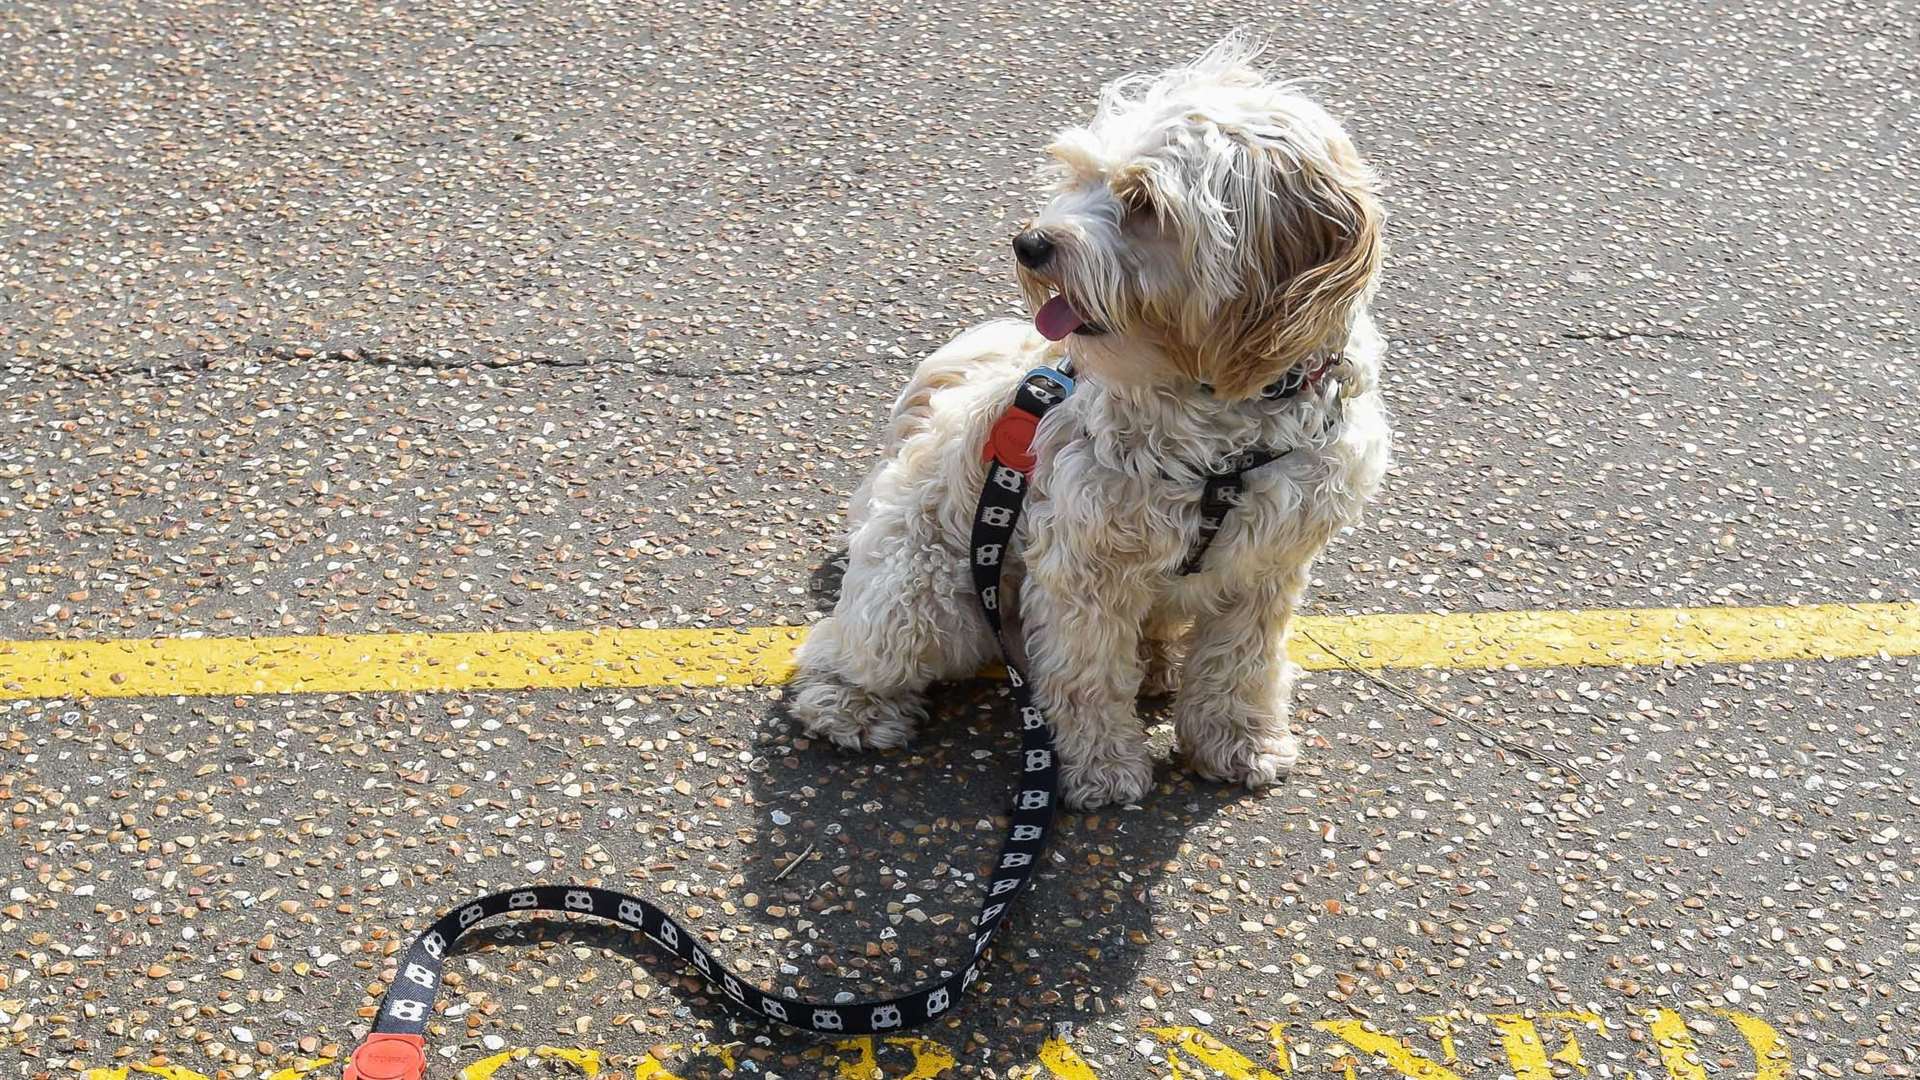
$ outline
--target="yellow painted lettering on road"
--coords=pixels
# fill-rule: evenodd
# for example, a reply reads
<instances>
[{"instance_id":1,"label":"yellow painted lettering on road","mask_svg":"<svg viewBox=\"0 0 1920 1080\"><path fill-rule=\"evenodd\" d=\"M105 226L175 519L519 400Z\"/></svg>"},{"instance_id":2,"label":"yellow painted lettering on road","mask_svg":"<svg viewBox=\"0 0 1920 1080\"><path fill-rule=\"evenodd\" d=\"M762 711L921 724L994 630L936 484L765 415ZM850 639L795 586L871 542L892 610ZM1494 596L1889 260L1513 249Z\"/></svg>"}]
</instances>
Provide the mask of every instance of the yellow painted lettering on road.
<instances>
[{"instance_id":1,"label":"yellow painted lettering on road","mask_svg":"<svg viewBox=\"0 0 1920 1080\"><path fill-rule=\"evenodd\" d=\"M1470 1020L1486 1039L1488 1024L1508 1060L1514 1080L1551 1080L1571 1074L1590 1075L1581 1038L1613 1039L1619 1028L1594 1012L1544 1010L1494 1014L1459 1012L1426 1017L1423 1038L1390 1035L1359 1019L1270 1022L1248 1030L1251 1054L1268 1053L1265 1064L1197 1027L1149 1027L1144 1030L1165 1050L1169 1076L1182 1080L1217 1074L1231 1080L1293 1080L1297 1075L1291 1034L1296 1024L1333 1037L1328 1062L1349 1080L1360 1080L1364 1061L1367 1080L1386 1075L1394 1080L1478 1080L1486 1074L1456 1072L1455 1027ZM1699 1044L1710 1038L1709 1055L1717 1059L1741 1039L1754 1056L1753 1080L1790 1080L1794 1060L1787 1041L1766 1019L1720 1007L1708 1013L1660 1009L1642 1014L1667 1080L1711 1080ZM837 1043L836 1080L939 1080L957 1067L958 1053L931 1037L901 1036L848 1038ZM567 1063L581 1080L600 1080L616 1060L591 1047L509 1048L461 1068L459 1080L491 1080L506 1063L530 1058ZM669 1065L692 1055L716 1060L730 1075L738 1073L740 1043L665 1044L634 1062L631 1080L682 1080ZM1100 1080L1099 1072L1062 1037L1047 1038L1027 1063L1012 1067L1007 1075L1026 1080ZM80 1080L210 1080L204 1073L168 1063L82 1069ZM267 1075L266 1080L319 1080L313 1074L337 1062L317 1057ZM817 1043L804 1056L817 1062L827 1048ZM1439 1045L1440 1058L1422 1048Z\"/></svg>"},{"instance_id":2,"label":"yellow painted lettering on road","mask_svg":"<svg viewBox=\"0 0 1920 1080\"><path fill-rule=\"evenodd\" d=\"M683 1080L678 1074L668 1071L662 1062L655 1058L649 1056L641 1059L635 1070L635 1080Z\"/></svg>"},{"instance_id":3,"label":"yellow painted lettering on road","mask_svg":"<svg viewBox=\"0 0 1920 1080\"><path fill-rule=\"evenodd\" d=\"M1459 1058L1454 1040L1453 1015L1424 1015L1420 1019L1429 1026L1428 1034L1437 1041L1440 1048L1443 1062L1449 1065L1457 1065Z\"/></svg>"},{"instance_id":4,"label":"yellow painted lettering on road","mask_svg":"<svg viewBox=\"0 0 1920 1080\"><path fill-rule=\"evenodd\" d=\"M268 1076L266 1080L297 1080L309 1073L322 1069L335 1063L335 1058L327 1057L310 1059L298 1062L292 1066L278 1070Z\"/></svg>"},{"instance_id":5,"label":"yellow painted lettering on road","mask_svg":"<svg viewBox=\"0 0 1920 1080\"><path fill-rule=\"evenodd\" d=\"M1205 1032L1191 1027L1155 1027L1147 1030L1166 1047L1170 1075L1177 1080L1181 1076L1180 1057L1183 1053L1190 1056L1198 1063L1223 1075L1230 1080L1281 1080L1276 1075Z\"/></svg>"},{"instance_id":6,"label":"yellow painted lettering on road","mask_svg":"<svg viewBox=\"0 0 1920 1080\"><path fill-rule=\"evenodd\" d=\"M914 1056L913 1068L899 1080L934 1080L956 1064L956 1059L946 1048L928 1039L915 1036L887 1037L886 1045L907 1048Z\"/></svg>"},{"instance_id":7,"label":"yellow painted lettering on road","mask_svg":"<svg viewBox=\"0 0 1920 1080\"><path fill-rule=\"evenodd\" d=\"M129 1066L133 1072L159 1077L163 1080L210 1080L207 1076L197 1071L176 1065L136 1064Z\"/></svg>"},{"instance_id":8,"label":"yellow painted lettering on road","mask_svg":"<svg viewBox=\"0 0 1920 1080\"><path fill-rule=\"evenodd\" d=\"M1650 1033L1671 1080L1707 1080L1708 1074L1696 1041L1685 1017L1671 1009L1659 1009L1648 1015ZM1715 1013L1729 1020L1753 1053L1755 1060L1755 1080L1784 1080L1791 1065L1791 1055L1776 1029L1769 1023L1755 1016L1726 1009L1715 1009Z\"/></svg>"},{"instance_id":9,"label":"yellow painted lettering on road","mask_svg":"<svg viewBox=\"0 0 1920 1080\"><path fill-rule=\"evenodd\" d=\"M539 1059L565 1062L577 1069L585 1080L596 1080L604 1066L604 1057L598 1049L544 1046L529 1049L522 1047L512 1048L479 1060L463 1068L460 1073L460 1080L490 1080L499 1069L510 1061L521 1060L531 1056Z\"/></svg>"},{"instance_id":10,"label":"yellow painted lettering on road","mask_svg":"<svg viewBox=\"0 0 1920 1080\"><path fill-rule=\"evenodd\" d=\"M1312 1025L1315 1029L1328 1033L1359 1052L1374 1055L1397 1072L1414 1080L1463 1080L1458 1073L1422 1054L1398 1039L1375 1030L1365 1021L1340 1019L1315 1021ZM1347 1080L1355 1080L1355 1068L1349 1063L1345 1069Z\"/></svg>"},{"instance_id":11,"label":"yellow painted lettering on road","mask_svg":"<svg viewBox=\"0 0 1920 1080\"><path fill-rule=\"evenodd\" d=\"M881 1075L876 1057L873 1039L868 1036L839 1040L833 1046L841 1053L855 1055L851 1060L842 1059L839 1063L838 1074L841 1080L874 1080Z\"/></svg>"},{"instance_id":12,"label":"yellow painted lettering on road","mask_svg":"<svg viewBox=\"0 0 1920 1080\"><path fill-rule=\"evenodd\" d=\"M1039 1066L1044 1068L1053 1080L1099 1080L1097 1075L1066 1040L1056 1036L1047 1038L1037 1056Z\"/></svg>"},{"instance_id":13,"label":"yellow painted lettering on road","mask_svg":"<svg viewBox=\"0 0 1920 1080\"><path fill-rule=\"evenodd\" d=\"M956 1059L946 1048L926 1038L914 1036L887 1037L883 1042L886 1047L903 1049L913 1054L913 1064L908 1072L896 1074L882 1067L878 1059L878 1047L873 1037L864 1036L835 1042L835 1049L855 1056L850 1060L840 1060L838 1067L839 1080L933 1080L955 1065Z\"/></svg>"},{"instance_id":14,"label":"yellow painted lettering on road","mask_svg":"<svg viewBox=\"0 0 1920 1080\"><path fill-rule=\"evenodd\" d=\"M1662 1008L1649 1015L1649 1028L1663 1065L1671 1080L1707 1080L1707 1073L1685 1018L1675 1011Z\"/></svg>"},{"instance_id":15,"label":"yellow painted lettering on road","mask_svg":"<svg viewBox=\"0 0 1920 1080\"><path fill-rule=\"evenodd\" d=\"M1268 1026L1268 1036L1269 1044L1276 1067L1283 1076L1291 1076L1294 1070L1292 1054L1285 1035L1285 1023L1275 1023Z\"/></svg>"},{"instance_id":16,"label":"yellow painted lettering on road","mask_svg":"<svg viewBox=\"0 0 1920 1080\"><path fill-rule=\"evenodd\" d=\"M1754 1080L1785 1080L1792 1063L1792 1055L1785 1041L1770 1023L1754 1015L1727 1009L1715 1009L1718 1014L1727 1018L1747 1042L1755 1057Z\"/></svg>"},{"instance_id":17,"label":"yellow painted lettering on road","mask_svg":"<svg viewBox=\"0 0 1920 1080\"><path fill-rule=\"evenodd\" d=\"M635 1080L682 1080L678 1075L667 1070L659 1057L649 1054L640 1059L635 1068ZM680 1049L680 1044L668 1044L659 1048L660 1052L669 1055L677 1053Z\"/></svg>"},{"instance_id":18,"label":"yellow painted lettering on road","mask_svg":"<svg viewBox=\"0 0 1920 1080\"><path fill-rule=\"evenodd\" d=\"M514 1048L476 1061L463 1068L460 1073L460 1080L489 1080L504 1065L517 1057L524 1058L531 1052L524 1048Z\"/></svg>"},{"instance_id":19,"label":"yellow painted lettering on road","mask_svg":"<svg viewBox=\"0 0 1920 1080\"><path fill-rule=\"evenodd\" d=\"M1520 1014L1489 1014L1487 1018L1499 1032L1504 1050L1513 1069L1516 1080L1554 1080L1554 1071L1549 1059L1546 1040L1539 1028L1541 1021L1553 1024L1564 1037L1563 1045L1551 1057L1576 1069L1585 1076L1588 1071L1575 1030L1564 1030L1567 1024L1583 1025L1604 1038L1605 1021L1596 1013L1555 1011Z\"/></svg>"},{"instance_id":20,"label":"yellow painted lettering on road","mask_svg":"<svg viewBox=\"0 0 1920 1080\"><path fill-rule=\"evenodd\" d=\"M679 1075L667 1069L661 1057L653 1056L673 1057L678 1055L683 1048L682 1044L673 1043L658 1047L635 1065L635 1080L682 1080ZM737 1062L734 1051L735 1044L701 1044L692 1049L693 1054L718 1058L723 1067L730 1073L737 1069Z\"/></svg>"},{"instance_id":21,"label":"yellow painted lettering on road","mask_svg":"<svg viewBox=\"0 0 1920 1080\"><path fill-rule=\"evenodd\" d=\"M580 1071L585 1080L594 1080L599 1074L603 1066L603 1059L600 1051L593 1049L542 1046L535 1049L535 1056L545 1060L556 1060L568 1062Z\"/></svg>"}]
</instances>

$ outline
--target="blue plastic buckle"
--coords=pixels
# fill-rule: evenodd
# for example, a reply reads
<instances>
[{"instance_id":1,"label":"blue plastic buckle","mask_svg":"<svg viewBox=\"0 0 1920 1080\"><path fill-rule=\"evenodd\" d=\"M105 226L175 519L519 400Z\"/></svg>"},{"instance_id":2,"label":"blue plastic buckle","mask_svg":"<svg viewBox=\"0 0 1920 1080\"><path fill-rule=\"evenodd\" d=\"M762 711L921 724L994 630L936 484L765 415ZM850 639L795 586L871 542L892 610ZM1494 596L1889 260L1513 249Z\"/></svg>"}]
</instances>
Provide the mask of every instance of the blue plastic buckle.
<instances>
[{"instance_id":1,"label":"blue plastic buckle","mask_svg":"<svg viewBox=\"0 0 1920 1080\"><path fill-rule=\"evenodd\" d=\"M1076 384L1073 378L1060 370L1046 366L1038 366L1029 371L1022 382L1030 383L1036 377L1044 379L1054 384L1060 391L1060 400L1064 400L1075 392Z\"/></svg>"}]
</instances>

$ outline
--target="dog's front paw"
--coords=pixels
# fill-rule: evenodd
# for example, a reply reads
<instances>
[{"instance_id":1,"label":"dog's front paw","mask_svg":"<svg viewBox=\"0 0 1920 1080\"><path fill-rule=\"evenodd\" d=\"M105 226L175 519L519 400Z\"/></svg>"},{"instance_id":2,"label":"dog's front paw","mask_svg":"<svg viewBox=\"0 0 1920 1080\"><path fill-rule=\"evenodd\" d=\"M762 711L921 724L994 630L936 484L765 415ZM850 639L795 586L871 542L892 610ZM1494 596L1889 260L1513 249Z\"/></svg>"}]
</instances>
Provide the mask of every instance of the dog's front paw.
<instances>
[{"instance_id":1,"label":"dog's front paw","mask_svg":"<svg viewBox=\"0 0 1920 1080\"><path fill-rule=\"evenodd\" d=\"M1300 754L1298 740L1291 732L1279 735L1265 735L1197 745L1182 745L1190 766L1203 777L1220 782L1242 784L1252 789L1266 788L1288 774L1297 763Z\"/></svg>"},{"instance_id":2,"label":"dog's front paw","mask_svg":"<svg viewBox=\"0 0 1920 1080\"><path fill-rule=\"evenodd\" d=\"M1061 799L1070 807L1085 810L1102 806L1137 802L1151 789L1153 782L1153 761L1142 749L1138 755L1118 755L1086 761L1063 760L1060 776Z\"/></svg>"},{"instance_id":3,"label":"dog's front paw","mask_svg":"<svg viewBox=\"0 0 1920 1080\"><path fill-rule=\"evenodd\" d=\"M835 676L809 676L803 678L792 697L791 710L806 732L851 750L895 748L906 745L926 714L924 704L918 695L889 695L872 693Z\"/></svg>"}]
</instances>

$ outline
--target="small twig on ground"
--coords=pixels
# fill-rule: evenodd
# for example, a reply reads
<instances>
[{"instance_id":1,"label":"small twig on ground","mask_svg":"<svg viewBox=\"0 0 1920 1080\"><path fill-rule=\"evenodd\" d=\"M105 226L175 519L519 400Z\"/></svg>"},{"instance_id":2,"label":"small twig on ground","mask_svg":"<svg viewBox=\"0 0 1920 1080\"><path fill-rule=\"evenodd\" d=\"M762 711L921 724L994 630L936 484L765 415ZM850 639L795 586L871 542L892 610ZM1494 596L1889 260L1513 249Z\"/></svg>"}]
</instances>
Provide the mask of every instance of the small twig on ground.
<instances>
[{"instance_id":1,"label":"small twig on ground","mask_svg":"<svg viewBox=\"0 0 1920 1080\"><path fill-rule=\"evenodd\" d=\"M782 868L771 880L777 882L789 875L802 861L814 851L814 845L810 842L803 851L797 855Z\"/></svg>"},{"instance_id":2,"label":"small twig on ground","mask_svg":"<svg viewBox=\"0 0 1920 1080\"><path fill-rule=\"evenodd\" d=\"M1577 766L1514 740L1455 710L1437 705L1404 687L1363 668L1304 629L1298 628L1300 634L1353 673L1383 689L1443 719L1460 723L1512 752L1560 770L1584 784L1588 783L1586 776Z\"/></svg>"}]
</instances>

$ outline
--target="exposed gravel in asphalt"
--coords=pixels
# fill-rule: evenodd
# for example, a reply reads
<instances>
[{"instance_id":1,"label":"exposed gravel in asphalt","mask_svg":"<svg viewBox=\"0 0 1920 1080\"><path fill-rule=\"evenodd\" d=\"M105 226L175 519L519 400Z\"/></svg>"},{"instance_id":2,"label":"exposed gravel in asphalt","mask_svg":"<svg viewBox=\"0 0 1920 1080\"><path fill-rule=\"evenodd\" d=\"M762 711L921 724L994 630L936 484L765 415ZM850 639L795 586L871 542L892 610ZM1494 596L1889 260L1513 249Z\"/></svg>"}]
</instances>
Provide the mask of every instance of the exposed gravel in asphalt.
<instances>
[{"instance_id":1,"label":"exposed gravel in asphalt","mask_svg":"<svg viewBox=\"0 0 1920 1080\"><path fill-rule=\"evenodd\" d=\"M1014 5L313 5L10 3L0 19L0 638L804 623L822 607L840 504L872 457L877 417L914 359L975 320L1018 313L1004 257L1040 146L1111 75L1180 60L1234 24L1266 27L1282 69L1311 76L1391 181L1392 255L1381 300L1400 458L1377 513L1318 567L1313 609L1343 612L1920 599L1920 466L1911 429L1920 374L1917 18L1905 3L1398 5L1352 0L1301 8ZM1686 1007L1711 1076L1754 1068L1717 1006L1765 1015L1792 1041L1794 1076L1912 1076L1920 1018L1915 664L1875 661L1690 671L1453 673L1416 686L1582 768L1588 787L1500 752L1351 676L1321 673L1303 693L1307 768L1265 799L1194 784L1173 770L1143 809L1073 818L986 995L939 1037L969 1074L1004 1076L1060 1021L1104 1078L1167 1073L1141 1046L1144 1024L1192 1024L1259 1049L1265 1022L1364 1017L1431 1048L1423 1016L1592 1007L1622 1028L1588 1047L1602 1077L1662 1068L1641 1010ZM352 1039L405 927L482 883L592 877L664 894L767 980L854 991L895 984L955 953L1002 785L998 698L957 689L935 736L910 752L856 760L794 743L770 694L539 694L0 704L0 807L15 846L0 871L0 1068L23 1078L152 1057L245 1078ZM657 1042L758 1037L623 940L518 929L460 965L443 1047L463 1064L502 1045L579 1044L635 1053ZM1483 1022L1457 1042L1467 1080L1508 1070ZM808 1041L778 1036L754 1050L768 1072L812 1076ZM1303 1037L1302 1068L1337 1068L1330 1039Z\"/></svg>"},{"instance_id":2,"label":"exposed gravel in asphalt","mask_svg":"<svg viewBox=\"0 0 1920 1080\"><path fill-rule=\"evenodd\" d=\"M1426 686L1486 714L1516 716L1578 746L1590 787L1576 788L1337 674L1305 687L1310 758L1298 776L1262 799L1165 774L1146 807L1072 817L980 1004L933 1034L1002 1071L1057 1021L1077 1024L1081 1044L1125 1067L1143 1023L1204 1024L1237 1045L1263 1046L1262 1023L1357 1014L1410 1033L1432 1012L1728 1006L1767 1016L1806 1053L1847 1066L1874 1047L1912 1052L1917 928L1914 672L1868 663L1823 667L1817 688L1798 665L1684 672L1495 673ZM998 838L986 815L1004 787L996 696L957 695L920 749L859 760L794 741L760 695L522 695L13 706L9 800L22 869L0 924L18 948L10 995L27 1071L164 1050L183 1064L246 1069L341 1039L407 927L473 891L531 879L597 878L666 897L754 977L799 990L872 992L950 962L964 947L966 880ZM504 1040L627 1049L695 1036L749 1039L777 1060L810 1040L734 1028L697 984L613 936L504 932L454 971L447 1031L435 1044L464 1063Z\"/></svg>"},{"instance_id":3,"label":"exposed gravel in asphalt","mask_svg":"<svg viewBox=\"0 0 1920 1080\"><path fill-rule=\"evenodd\" d=\"M873 419L915 358L972 321L1016 313L1004 239L1033 204L1028 178L1040 143L1116 71L1169 63L1241 17L1177 29L1133 11L1088 15L1075 35L1045 33L1054 16L934 9L874 15L811 6L746 13L480 5L460 11L216 5L133 11L18 5L0 20L11 125L0 205L0 422L24 435L0 451L0 628L32 636L273 628L625 624L675 617L802 621L810 609L793 575L819 552L853 476L870 462ZM1282 67L1314 76L1392 181L1393 259L1379 310L1395 342L1391 401L1402 422L1401 464L1375 525L1327 564L1321 602L1352 610L1915 597L1914 293L1920 220L1912 171L1914 21L1891 6L1726 18L1678 7L1574 14L1367 8L1267 19ZM60 536L63 559L34 557L46 535Z\"/></svg>"}]
</instances>

